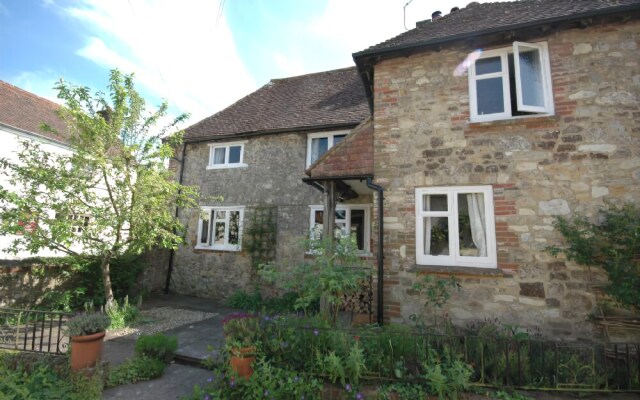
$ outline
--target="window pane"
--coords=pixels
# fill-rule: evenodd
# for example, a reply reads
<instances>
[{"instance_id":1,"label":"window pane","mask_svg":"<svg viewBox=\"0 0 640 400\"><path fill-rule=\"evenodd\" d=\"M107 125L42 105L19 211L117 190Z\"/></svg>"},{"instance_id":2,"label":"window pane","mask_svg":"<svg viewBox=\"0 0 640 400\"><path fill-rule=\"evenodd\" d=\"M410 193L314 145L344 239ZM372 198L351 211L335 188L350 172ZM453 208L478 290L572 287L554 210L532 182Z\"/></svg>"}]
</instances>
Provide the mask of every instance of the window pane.
<instances>
[{"instance_id":1,"label":"window pane","mask_svg":"<svg viewBox=\"0 0 640 400\"><path fill-rule=\"evenodd\" d=\"M240 163L241 150L242 146L232 146L230 147L229 148L229 159L228 163L231 164L236 163Z\"/></svg>"},{"instance_id":2,"label":"window pane","mask_svg":"<svg viewBox=\"0 0 640 400\"><path fill-rule=\"evenodd\" d=\"M475 71L476 75L488 74L489 73L501 72L502 70L501 61L501 57L492 57L488 58L484 58L476 61L475 66Z\"/></svg>"},{"instance_id":3,"label":"window pane","mask_svg":"<svg viewBox=\"0 0 640 400\"><path fill-rule=\"evenodd\" d=\"M350 223L350 231L351 235L355 235L358 249L363 250L365 249L364 244L364 232L365 218L365 214L364 210L356 210L351 210Z\"/></svg>"},{"instance_id":4,"label":"window pane","mask_svg":"<svg viewBox=\"0 0 640 400\"><path fill-rule=\"evenodd\" d=\"M237 211L230 211L229 230L229 238L228 243L230 244L237 245L239 242L239 223L240 213Z\"/></svg>"},{"instance_id":5,"label":"window pane","mask_svg":"<svg viewBox=\"0 0 640 400\"><path fill-rule=\"evenodd\" d=\"M447 195L445 194L427 194L423 196L423 211L448 211Z\"/></svg>"},{"instance_id":6,"label":"window pane","mask_svg":"<svg viewBox=\"0 0 640 400\"><path fill-rule=\"evenodd\" d=\"M503 81L501 77L493 78L478 80L476 81L477 103L477 114L479 115L500 113L504 112L503 85Z\"/></svg>"},{"instance_id":7,"label":"window pane","mask_svg":"<svg viewBox=\"0 0 640 400\"><path fill-rule=\"evenodd\" d=\"M215 148L214 151L214 155L213 164L224 164L225 162L225 148Z\"/></svg>"},{"instance_id":8,"label":"window pane","mask_svg":"<svg viewBox=\"0 0 640 400\"><path fill-rule=\"evenodd\" d=\"M203 219L202 221L201 236L200 243L203 244L209 244L209 220L207 219Z\"/></svg>"},{"instance_id":9,"label":"window pane","mask_svg":"<svg viewBox=\"0 0 640 400\"><path fill-rule=\"evenodd\" d=\"M544 96L542 76L542 67L540 53L538 49L531 49L533 50L519 51L519 61L521 81L522 100L524 105L531 106L544 107Z\"/></svg>"},{"instance_id":10,"label":"window pane","mask_svg":"<svg viewBox=\"0 0 640 400\"><path fill-rule=\"evenodd\" d=\"M333 144L336 145L342 141L346 136L347 135L335 135Z\"/></svg>"},{"instance_id":11,"label":"window pane","mask_svg":"<svg viewBox=\"0 0 640 400\"><path fill-rule=\"evenodd\" d=\"M440 255L449 255L449 234L448 217L424 217L424 251L425 255L431 255L435 256Z\"/></svg>"},{"instance_id":12,"label":"window pane","mask_svg":"<svg viewBox=\"0 0 640 400\"><path fill-rule=\"evenodd\" d=\"M338 220L344 220L346 217L346 210L336 210L335 213L335 219Z\"/></svg>"},{"instance_id":13,"label":"window pane","mask_svg":"<svg viewBox=\"0 0 640 400\"><path fill-rule=\"evenodd\" d=\"M319 158L328 150L328 138L318 138L312 139L311 154L311 163L315 162Z\"/></svg>"},{"instance_id":14,"label":"window pane","mask_svg":"<svg viewBox=\"0 0 640 400\"><path fill-rule=\"evenodd\" d=\"M472 193L467 194L458 194L458 219L460 256L483 257L487 257L486 228L486 223L484 201L484 194L480 193Z\"/></svg>"},{"instance_id":15,"label":"window pane","mask_svg":"<svg viewBox=\"0 0 640 400\"><path fill-rule=\"evenodd\" d=\"M223 222L216 222L215 225L214 240L214 244L224 244L225 240L225 223Z\"/></svg>"},{"instance_id":16,"label":"window pane","mask_svg":"<svg viewBox=\"0 0 640 400\"><path fill-rule=\"evenodd\" d=\"M319 210L317 210L312 213L314 217L312 227L311 225L312 233L311 238L315 240L320 240L322 239L323 227L323 211Z\"/></svg>"},{"instance_id":17,"label":"window pane","mask_svg":"<svg viewBox=\"0 0 640 400\"><path fill-rule=\"evenodd\" d=\"M225 219L226 217L226 211L216 211L215 214L215 219L218 220Z\"/></svg>"}]
</instances>

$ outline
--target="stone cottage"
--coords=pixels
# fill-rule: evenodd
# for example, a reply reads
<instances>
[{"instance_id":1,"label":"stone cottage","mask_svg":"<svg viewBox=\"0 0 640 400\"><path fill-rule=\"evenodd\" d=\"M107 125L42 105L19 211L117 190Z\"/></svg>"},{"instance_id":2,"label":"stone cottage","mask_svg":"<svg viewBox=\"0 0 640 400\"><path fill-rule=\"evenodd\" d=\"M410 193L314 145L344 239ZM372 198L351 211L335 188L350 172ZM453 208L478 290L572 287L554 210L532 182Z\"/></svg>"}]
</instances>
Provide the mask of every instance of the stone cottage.
<instances>
[{"instance_id":1,"label":"stone cottage","mask_svg":"<svg viewBox=\"0 0 640 400\"><path fill-rule=\"evenodd\" d=\"M321 217L323 205L322 192L301 180L306 167L312 164L330 148L344 139L350 131L370 115L362 83L355 67L283 79L276 79L222 111L187 128L181 156L183 166L178 174L183 184L200 186L202 194L201 210L180 210L180 219L186 226L188 243L174 253L170 266L170 289L181 293L218 299L224 299L239 289L252 290L253 264L261 262L294 263L305 255L300 241L308 236L310 223ZM342 223L351 230L351 224L360 226L362 251L369 251L368 220L371 198L364 204L340 205L339 210L343 216Z\"/></svg>"},{"instance_id":2,"label":"stone cottage","mask_svg":"<svg viewBox=\"0 0 640 400\"><path fill-rule=\"evenodd\" d=\"M598 332L587 316L597 311L596 287L606 279L606 274L549 256L545 249L561 239L553 226L556 216L592 215L606 202L637 202L640 197L640 73L638 51L640 39L640 0L532 0L503 3L471 4L436 20L417 23L416 28L353 55L362 86L349 79L349 92L320 74L274 81L233 106L187 129L184 184L200 184L205 194L226 196L217 215L217 204L203 204L202 211L182 212L181 217L188 227L190 244L176 252L172 281L179 292L221 298L250 279L248 254L241 250L241 228L250 208L265 204L277 206L276 258L301 257L292 251L293 237L306 235L318 220L324 225L354 223L364 216L363 248L378 266L378 317L388 322L408 323L411 315L421 313L424 302L411 287L425 274L458 277L462 287L441 310L457 325L498 317L501 323L539 328L547 334L562 337L592 337ZM282 85L316 78L326 83L321 100L313 89L270 97ZM327 77L352 74L352 69L325 72ZM321 221L322 216L335 214L336 221Z\"/></svg>"}]
</instances>

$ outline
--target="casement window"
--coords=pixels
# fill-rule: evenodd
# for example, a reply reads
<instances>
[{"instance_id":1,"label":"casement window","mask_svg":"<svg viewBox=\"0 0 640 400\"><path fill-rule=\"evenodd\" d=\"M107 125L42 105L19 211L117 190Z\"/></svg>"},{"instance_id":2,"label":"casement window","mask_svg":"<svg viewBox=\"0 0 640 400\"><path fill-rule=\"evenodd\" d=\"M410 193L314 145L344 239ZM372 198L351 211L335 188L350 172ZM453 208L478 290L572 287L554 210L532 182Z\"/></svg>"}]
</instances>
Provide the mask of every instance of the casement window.
<instances>
[{"instance_id":1,"label":"casement window","mask_svg":"<svg viewBox=\"0 0 640 400\"><path fill-rule=\"evenodd\" d=\"M554 110L547 42L533 44L520 42L514 42L512 47L486 51L469 67L469 75L470 117L472 122L481 122L539 115L553 115Z\"/></svg>"},{"instance_id":2,"label":"casement window","mask_svg":"<svg viewBox=\"0 0 640 400\"><path fill-rule=\"evenodd\" d=\"M369 244L370 240L370 224L369 207L366 205L340 205L336 207L335 216L336 237L350 235L354 235L356 240L358 249L363 252L369 252L370 248ZM312 205L310 208L310 224L311 238L317 240L322 239L324 215L323 205Z\"/></svg>"},{"instance_id":3,"label":"casement window","mask_svg":"<svg viewBox=\"0 0 640 400\"><path fill-rule=\"evenodd\" d=\"M233 251L237 251L241 250L242 234L242 224L244 211L244 207L201 207L198 225L198 240L196 248L200 249Z\"/></svg>"},{"instance_id":4,"label":"casement window","mask_svg":"<svg viewBox=\"0 0 640 400\"><path fill-rule=\"evenodd\" d=\"M492 268L497 268L493 195L492 186L464 186L462 187L443 187L419 188L415 190L416 203L416 263L421 265L454 266Z\"/></svg>"},{"instance_id":5,"label":"casement window","mask_svg":"<svg viewBox=\"0 0 640 400\"><path fill-rule=\"evenodd\" d=\"M248 166L243 162L244 152L244 142L233 142L235 143L210 144L209 160L207 169L216 169L229 168L244 167Z\"/></svg>"},{"instance_id":6,"label":"casement window","mask_svg":"<svg viewBox=\"0 0 640 400\"><path fill-rule=\"evenodd\" d=\"M310 134L308 135L307 158L307 167L311 165L332 147L336 145L346 137L349 131L337 131L335 132L326 132Z\"/></svg>"},{"instance_id":7,"label":"casement window","mask_svg":"<svg viewBox=\"0 0 640 400\"><path fill-rule=\"evenodd\" d=\"M56 213L55 218L58 220L66 219L71 222L71 231L74 233L79 234L83 232L89 225L91 219L89 215L85 214L74 214L60 213Z\"/></svg>"}]
</instances>

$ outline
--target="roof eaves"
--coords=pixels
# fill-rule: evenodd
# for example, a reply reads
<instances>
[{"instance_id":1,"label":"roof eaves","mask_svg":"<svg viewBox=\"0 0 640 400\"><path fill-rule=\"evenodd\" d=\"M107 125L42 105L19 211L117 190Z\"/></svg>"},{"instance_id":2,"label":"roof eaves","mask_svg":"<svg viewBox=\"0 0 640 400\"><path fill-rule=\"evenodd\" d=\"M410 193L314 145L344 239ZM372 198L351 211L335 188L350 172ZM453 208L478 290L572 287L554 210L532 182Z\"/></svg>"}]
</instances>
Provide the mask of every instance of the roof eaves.
<instances>
[{"instance_id":1,"label":"roof eaves","mask_svg":"<svg viewBox=\"0 0 640 400\"><path fill-rule=\"evenodd\" d=\"M604 9L592 10L585 12L539 20L530 21L522 23L502 26L478 31L467 32L423 41L415 43L401 45L384 48L379 48L367 49L351 54L356 63L358 58L369 56L393 54L408 50L412 50L426 46L447 43L470 37L475 37L498 33L509 30L528 28L551 23L569 21L573 21L588 17L608 15L620 13L628 11L640 10L640 2Z\"/></svg>"},{"instance_id":2,"label":"roof eaves","mask_svg":"<svg viewBox=\"0 0 640 400\"><path fill-rule=\"evenodd\" d=\"M354 122L350 123L331 124L319 125L313 125L285 128L281 128L252 131L247 131L238 133L210 135L192 138L184 138L184 143L193 143L217 140L221 140L243 138L250 137L283 133L305 132L316 131L327 131L335 129L351 129L359 125L361 122Z\"/></svg>"}]
</instances>

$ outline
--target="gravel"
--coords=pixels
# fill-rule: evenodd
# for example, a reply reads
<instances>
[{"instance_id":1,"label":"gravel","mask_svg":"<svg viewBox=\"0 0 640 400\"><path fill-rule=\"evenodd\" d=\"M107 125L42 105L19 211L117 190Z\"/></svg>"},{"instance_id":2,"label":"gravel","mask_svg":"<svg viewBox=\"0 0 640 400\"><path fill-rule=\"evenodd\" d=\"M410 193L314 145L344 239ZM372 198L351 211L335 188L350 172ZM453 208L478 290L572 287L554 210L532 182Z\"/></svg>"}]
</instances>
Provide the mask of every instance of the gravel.
<instances>
[{"instance_id":1,"label":"gravel","mask_svg":"<svg viewBox=\"0 0 640 400\"><path fill-rule=\"evenodd\" d=\"M141 311L141 322L135 326L109 331L107 335L109 339L130 335L138 336L143 334L147 335L162 332L184 325L193 323L216 316L219 314L199 311L195 311L168 307L161 307Z\"/></svg>"}]
</instances>

